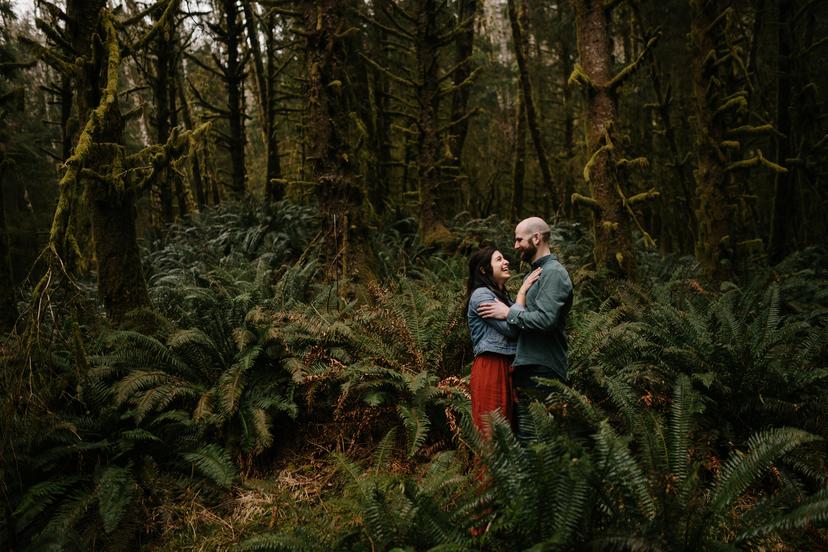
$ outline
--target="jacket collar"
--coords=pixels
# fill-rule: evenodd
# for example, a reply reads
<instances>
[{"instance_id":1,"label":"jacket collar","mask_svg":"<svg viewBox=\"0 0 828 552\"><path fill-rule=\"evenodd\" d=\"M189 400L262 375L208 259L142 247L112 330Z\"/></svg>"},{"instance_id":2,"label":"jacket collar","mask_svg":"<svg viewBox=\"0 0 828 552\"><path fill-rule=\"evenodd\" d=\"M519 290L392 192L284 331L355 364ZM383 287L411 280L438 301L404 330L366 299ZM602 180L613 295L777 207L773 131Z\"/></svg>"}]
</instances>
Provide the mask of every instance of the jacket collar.
<instances>
[{"instance_id":1,"label":"jacket collar","mask_svg":"<svg viewBox=\"0 0 828 552\"><path fill-rule=\"evenodd\" d=\"M550 253L550 254L544 256L538 259L531 263L531 269L533 270L543 265L550 260L557 260L556 256Z\"/></svg>"}]
</instances>

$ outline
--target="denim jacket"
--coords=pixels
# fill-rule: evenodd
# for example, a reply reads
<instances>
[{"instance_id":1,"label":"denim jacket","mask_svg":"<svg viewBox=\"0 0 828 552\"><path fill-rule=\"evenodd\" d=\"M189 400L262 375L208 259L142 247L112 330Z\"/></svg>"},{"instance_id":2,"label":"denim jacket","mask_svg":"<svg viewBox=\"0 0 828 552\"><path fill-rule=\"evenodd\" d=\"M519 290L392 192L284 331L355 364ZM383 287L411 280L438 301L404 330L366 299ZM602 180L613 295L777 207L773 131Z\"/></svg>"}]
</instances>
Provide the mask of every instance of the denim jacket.
<instances>
[{"instance_id":1,"label":"denim jacket","mask_svg":"<svg viewBox=\"0 0 828 552\"><path fill-rule=\"evenodd\" d=\"M492 302L498 300L492 291L485 287L479 287L472 292L467 311L467 315L473 349L475 357L484 352L489 352L507 355L514 355L516 350L518 330L512 327L504 320L484 319L477 314L477 309L481 303Z\"/></svg>"}]
</instances>

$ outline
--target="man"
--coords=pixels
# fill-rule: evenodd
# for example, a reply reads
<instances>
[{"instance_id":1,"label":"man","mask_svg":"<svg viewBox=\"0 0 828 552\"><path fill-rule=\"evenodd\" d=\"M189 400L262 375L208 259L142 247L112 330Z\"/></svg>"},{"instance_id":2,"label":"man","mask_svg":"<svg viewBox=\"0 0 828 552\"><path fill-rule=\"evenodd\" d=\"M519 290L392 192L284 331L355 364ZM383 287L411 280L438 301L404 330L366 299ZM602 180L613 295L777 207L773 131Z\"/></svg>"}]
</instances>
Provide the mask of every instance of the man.
<instances>
[{"instance_id":1,"label":"man","mask_svg":"<svg viewBox=\"0 0 828 552\"><path fill-rule=\"evenodd\" d=\"M527 291L525 298L519 296L511 308L500 302L482 303L477 310L481 317L506 320L509 325L519 330L516 355L514 361L513 385L517 392L519 405L517 418L518 438L525 442L527 438L525 419L526 413L525 409L532 400L543 400L549 389L533 379L537 377L567 381L567 345L565 329L567 318L573 301L573 287L568 273L551 252L549 247L550 229L545 221L535 216L522 221L516 226L514 247L519 253L522 260L531 264L532 270L541 269L539 280Z\"/></svg>"}]
</instances>

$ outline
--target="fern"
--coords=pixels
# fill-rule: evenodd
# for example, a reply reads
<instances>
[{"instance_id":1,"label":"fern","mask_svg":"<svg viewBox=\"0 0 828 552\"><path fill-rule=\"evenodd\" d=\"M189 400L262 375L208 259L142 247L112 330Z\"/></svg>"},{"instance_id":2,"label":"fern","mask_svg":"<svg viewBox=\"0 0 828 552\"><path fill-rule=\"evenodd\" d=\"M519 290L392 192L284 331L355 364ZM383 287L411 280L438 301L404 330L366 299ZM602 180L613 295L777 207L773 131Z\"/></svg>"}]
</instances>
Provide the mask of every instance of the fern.
<instances>
[{"instance_id":1,"label":"fern","mask_svg":"<svg viewBox=\"0 0 828 552\"><path fill-rule=\"evenodd\" d=\"M98 499L99 512L102 520L105 533L112 533L121 521L125 513L126 508L134 498L134 492L135 482L128 468L111 466L104 469L98 480L96 492Z\"/></svg>"},{"instance_id":2,"label":"fern","mask_svg":"<svg viewBox=\"0 0 828 552\"><path fill-rule=\"evenodd\" d=\"M207 444L195 451L182 454L183 458L187 461L193 464L196 469L209 479L218 485L225 488L230 487L238 475L236 467L225 450L216 444Z\"/></svg>"},{"instance_id":3,"label":"fern","mask_svg":"<svg viewBox=\"0 0 828 552\"><path fill-rule=\"evenodd\" d=\"M726 461L717 477L711 500L711 511L715 514L721 514L746 489L770 468L772 464L784 455L800 445L817 440L817 437L804 431L790 428L780 428L766 431L752 436L748 441L749 450L745 455L734 454Z\"/></svg>"}]
</instances>

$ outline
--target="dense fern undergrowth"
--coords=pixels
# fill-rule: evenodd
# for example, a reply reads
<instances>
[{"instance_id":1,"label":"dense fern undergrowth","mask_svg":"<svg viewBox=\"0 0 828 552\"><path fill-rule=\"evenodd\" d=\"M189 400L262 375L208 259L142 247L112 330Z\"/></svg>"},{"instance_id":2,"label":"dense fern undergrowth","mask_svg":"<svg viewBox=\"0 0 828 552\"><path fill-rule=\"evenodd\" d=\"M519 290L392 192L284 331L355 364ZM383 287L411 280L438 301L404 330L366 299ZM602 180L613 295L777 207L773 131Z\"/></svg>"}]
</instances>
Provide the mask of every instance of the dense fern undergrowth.
<instances>
[{"instance_id":1,"label":"dense fern undergrowth","mask_svg":"<svg viewBox=\"0 0 828 552\"><path fill-rule=\"evenodd\" d=\"M422 245L406 220L373 235L378 281L366 286L357 302L341 298L336 282L323 282L317 219L313 209L283 203L268 207L240 204L209 210L173 226L145 250L144 261L155 311L135 312L118 328L109 327L96 310L91 286L80 282L46 308L37 305L38 332L4 340L2 437L3 517L0 521L0 548L15 550L601 550L796 550L828 547L827 429L828 351L828 254L820 250L801 251L774 268L756 268L749 279L715 287L701 279L692 259L666 258L641 251L642 282L614 285L589 269L590 247L583 228L563 222L555 226L555 244L575 281L576 299L569 325L571 386L555 383L546 402L530 405L532 442L521 447L504 421L494 416L492 441L483 442L470 423L467 381L471 355L463 309L466 255L484 241L509 249L511 226L499 221L455 218L452 245L439 251Z\"/></svg>"}]
</instances>

